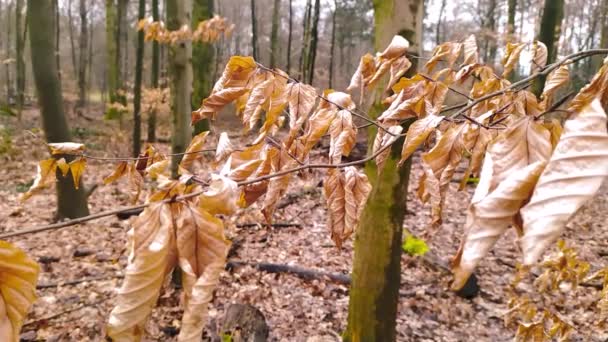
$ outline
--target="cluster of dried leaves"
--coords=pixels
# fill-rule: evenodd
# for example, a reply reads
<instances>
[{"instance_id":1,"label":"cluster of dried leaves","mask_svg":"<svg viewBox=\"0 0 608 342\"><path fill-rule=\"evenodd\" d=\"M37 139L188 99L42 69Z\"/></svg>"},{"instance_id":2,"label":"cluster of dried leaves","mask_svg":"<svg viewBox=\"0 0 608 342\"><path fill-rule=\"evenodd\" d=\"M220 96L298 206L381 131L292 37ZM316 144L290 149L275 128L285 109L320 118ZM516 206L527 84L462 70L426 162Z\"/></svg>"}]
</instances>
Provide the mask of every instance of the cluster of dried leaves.
<instances>
[{"instance_id":1,"label":"cluster of dried leaves","mask_svg":"<svg viewBox=\"0 0 608 342\"><path fill-rule=\"evenodd\" d=\"M193 32L187 24L183 26L178 30L168 30L165 26L164 22L160 21L154 21L152 17L141 19L137 24L137 30L143 30L145 34L144 39L147 41L156 41L167 44L175 44L178 42L187 41L208 43L218 41L222 36L229 37L234 29L234 24L230 24L226 18L216 15L211 18L198 23L197 27Z\"/></svg>"},{"instance_id":2,"label":"cluster of dried leaves","mask_svg":"<svg viewBox=\"0 0 608 342\"><path fill-rule=\"evenodd\" d=\"M437 47L421 72L409 78L403 76L413 64L407 58L408 41L397 35L385 50L375 56L365 55L351 81L348 91L359 89L360 104L371 93L393 91L382 100L388 107L375 121L362 113L348 93L326 89L321 95L311 86L298 82L280 69L268 69L249 57L232 56L210 95L192 115L192 124L205 118L213 119L220 110L233 102L246 131L259 130L251 144L243 149L234 148L226 133L219 135L211 174L208 165L201 165L207 132L197 135L183 154L178 179L169 178L168 159L151 148L131 162L122 161L106 181L111 182L127 174L135 193L139 193L145 176L152 178L155 190L147 200L148 206L133 224L129 244L130 257L117 306L110 315L107 331L109 336L118 339L141 339L144 324L167 276L178 265L184 274L184 315L179 340L198 341L205 321L206 308L225 262L229 245L219 215L229 215L261 199L263 215L270 223L278 201L286 191L293 176L306 177L306 169L327 168L324 186L331 237L339 247L353 232L371 189L367 176L353 166L374 160L380 173L395 170L382 170L391 147L403 135L402 163L424 144L433 146L421 156L424 173L418 192L421 199L432 204L432 226L440 224L446 195L457 166L466 158L470 159L463 183L471 175L479 175L479 183L469 208L464 238L454 261L455 289L460 288L500 236L512 225L518 232L526 266L535 263L546 248L558 238L569 218L597 191L608 172L608 137L602 101L608 87L608 62L566 107L570 116L563 128L558 120L547 120L544 114L551 111L555 93L568 83L568 61L546 66L546 49L542 43L532 45L533 68L537 71L551 70L540 99L517 83L513 84L506 78L518 61L525 44L508 45L502 76L480 61L475 40L472 36L462 42L448 42ZM51 184L58 168L64 176L71 172L77 186L87 158L82 144L64 143L50 146L54 155L76 155L77 159L69 164L58 157L41 162L37 179L26 197ZM357 129L354 118L360 118L378 127L370 157L354 162L343 162L355 145ZM172 42L192 36L187 29L165 35L161 24L145 21L139 25L153 39ZM310 164L309 153L326 134L331 142L326 164ZM444 104L449 90L469 99L453 115L443 115L449 110ZM565 269L550 274L568 275L575 266L567 264ZM468 95L454 88L471 84ZM18 268L25 261L16 259L8 264ZM13 325L24 317L8 315ZM379 81L388 77L387 87L379 87ZM286 121L288 126L285 134L278 134ZM403 123L413 121L405 133ZM11 283L10 288L21 289L21 285Z\"/></svg>"}]
</instances>

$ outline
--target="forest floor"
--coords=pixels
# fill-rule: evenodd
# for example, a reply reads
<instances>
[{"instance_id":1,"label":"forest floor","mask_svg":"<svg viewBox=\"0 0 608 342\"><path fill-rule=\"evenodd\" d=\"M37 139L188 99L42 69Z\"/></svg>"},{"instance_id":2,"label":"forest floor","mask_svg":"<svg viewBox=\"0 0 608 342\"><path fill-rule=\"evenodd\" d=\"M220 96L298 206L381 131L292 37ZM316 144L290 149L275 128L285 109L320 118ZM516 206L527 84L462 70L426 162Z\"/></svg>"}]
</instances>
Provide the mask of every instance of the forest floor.
<instances>
[{"instance_id":1,"label":"forest floor","mask_svg":"<svg viewBox=\"0 0 608 342\"><path fill-rule=\"evenodd\" d=\"M32 308L22 332L25 341L101 341L108 313L114 305L127 257L125 243L130 220L122 221L113 216L57 230L17 237L10 239L41 264L39 298ZM509 308L510 288L520 256L516 244L516 234L510 230L476 271L482 293L473 299L463 299L448 290L450 275L422 260L404 255L402 261L401 288L397 326L399 341L507 341L513 339L517 327L504 324ZM226 220L227 234L234 244L230 259L250 263L265 262L292 265L346 275L351 271L353 253L352 238L341 251L335 247L326 228L326 212L320 184L324 171L315 171L308 181L295 178L275 215L275 222L294 224L289 227L265 228L259 208L255 205ZM270 327L271 341L303 341L312 336L324 336L323 341L337 341L347 322L348 287L328 280L305 280L291 274L270 274L245 265L224 272L209 311L211 331L231 303L247 303L256 306L264 315ZM3 164L0 173L0 232L13 231L52 222L55 208L54 190L48 190L23 204L18 200L34 178L37 161L47 157L37 109L28 108L20 125L14 118L0 118L12 136L12 151L0 156ZM594 201L580 211L568 226L564 239L578 250L580 258L590 263L592 271L608 265L608 186L604 187ZM86 117L72 115L69 120L75 141L86 143L89 154L109 156L129 156L129 125L120 131L117 123L103 121L100 108L87 112ZM588 341L607 341L608 329L598 329L599 312L596 305L601 290L593 286L581 286L576 290L563 292L559 297L559 315L574 327L573 340ZM432 234L429 243L432 253L446 262L453 256L462 237L467 205L473 190L472 185L462 192L456 192L457 184L453 183L447 200L443 226ZM182 312L179 307L179 291L169 287L163 294L147 325L147 341L174 341ZM408 213L403 225L415 235L423 235L429 225L430 207L419 202L415 194L421 169L414 165L408 198ZM92 213L130 205L125 183L97 187L89 199L89 206ZM90 160L85 171L85 184L100 183L113 170L113 166ZM223 114L214 125L214 131L228 130L235 145L245 144L234 120ZM159 130L160 137L169 138L167 121ZM92 279L78 284L61 286L65 281ZM534 286L522 284L531 296L535 293ZM167 144L156 144L163 150L168 151Z\"/></svg>"}]
</instances>

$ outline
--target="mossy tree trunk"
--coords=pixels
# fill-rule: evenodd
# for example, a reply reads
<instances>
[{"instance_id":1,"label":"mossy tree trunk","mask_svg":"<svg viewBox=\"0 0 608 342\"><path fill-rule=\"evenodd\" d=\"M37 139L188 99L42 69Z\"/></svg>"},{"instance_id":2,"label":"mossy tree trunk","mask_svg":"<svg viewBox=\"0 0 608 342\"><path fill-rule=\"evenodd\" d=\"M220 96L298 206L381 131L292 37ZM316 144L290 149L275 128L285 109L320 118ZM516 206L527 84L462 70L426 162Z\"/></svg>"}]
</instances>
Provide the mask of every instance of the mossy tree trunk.
<instances>
[{"instance_id":1,"label":"mossy tree trunk","mask_svg":"<svg viewBox=\"0 0 608 342\"><path fill-rule=\"evenodd\" d=\"M30 28L30 45L32 66L39 104L41 111L44 133L48 142L66 142L71 140L68 125L64 115L60 82L58 78L56 59L48 57L53 55L55 47L53 24L54 18L52 5L51 1L44 1L28 0L27 8ZM89 214L84 190L82 186L75 190L71 174L63 178L59 173L57 185L57 201L58 207L57 214L58 218L73 218L85 216Z\"/></svg>"},{"instance_id":2,"label":"mossy tree trunk","mask_svg":"<svg viewBox=\"0 0 608 342\"><path fill-rule=\"evenodd\" d=\"M312 19L312 25L310 37L310 45L308 61L307 68L308 69L306 82L311 85L313 84L315 67L316 58L318 41L318 30L320 18L320 0L316 0L314 7L314 15Z\"/></svg>"},{"instance_id":3,"label":"mossy tree trunk","mask_svg":"<svg viewBox=\"0 0 608 342\"><path fill-rule=\"evenodd\" d=\"M213 69L215 57L215 53L213 45L209 43L197 43L192 46L193 73L194 75L193 81L192 108L196 109L200 107L203 99L210 95L213 85ZM194 30L199 22L211 18L214 12L214 5L213 0L194 0L192 14L192 26ZM196 123L194 129L194 134L210 130L210 124L207 118Z\"/></svg>"},{"instance_id":4,"label":"mossy tree trunk","mask_svg":"<svg viewBox=\"0 0 608 342\"><path fill-rule=\"evenodd\" d=\"M251 13L252 35L251 41L252 47L252 57L258 62L259 54L257 40L257 20L256 15L255 0L251 0L250 4L251 8Z\"/></svg>"},{"instance_id":5,"label":"mossy tree trunk","mask_svg":"<svg viewBox=\"0 0 608 342\"><path fill-rule=\"evenodd\" d=\"M557 49L561 33L561 26L564 15L564 0L545 0L543 12L541 20L540 32L537 39L545 44L548 51L547 62L548 64L553 63L556 59L557 53ZM532 85L532 92L539 96L543 90L546 77L538 77Z\"/></svg>"},{"instance_id":6,"label":"mossy tree trunk","mask_svg":"<svg viewBox=\"0 0 608 342\"><path fill-rule=\"evenodd\" d=\"M15 54L16 62L16 78L17 88L16 86L17 94L16 93L18 117L21 120L21 114L25 98L25 79L26 75L25 73L24 50L24 42L25 38L22 34L23 4L23 0L16 0L15 11L15 46L16 56ZM52 10L49 15L53 15Z\"/></svg>"},{"instance_id":7,"label":"mossy tree trunk","mask_svg":"<svg viewBox=\"0 0 608 342\"><path fill-rule=\"evenodd\" d=\"M288 36L287 48L286 69L287 73L290 74L291 72L291 51L292 45L293 23L293 7L292 0L289 0L289 15Z\"/></svg>"},{"instance_id":8,"label":"mossy tree trunk","mask_svg":"<svg viewBox=\"0 0 608 342\"><path fill-rule=\"evenodd\" d=\"M411 165L409 160L400 169L397 165L400 157L401 145L398 140L393 147L382 172L378 175L375 167L371 164L366 166L366 172L372 183L373 189L364 210L355 236L355 249L349 303L348 325L343 337L345 341L357 342L362 341L394 341L396 337L395 329L400 286L402 230L404 216L406 211L407 192ZM395 34L403 35L410 43L409 53L419 54L421 45L423 12L423 0L374 0L375 38L375 49L381 51L387 46ZM377 116L381 110L379 101L372 111Z\"/></svg>"},{"instance_id":9,"label":"mossy tree trunk","mask_svg":"<svg viewBox=\"0 0 608 342\"><path fill-rule=\"evenodd\" d=\"M133 133L133 156L136 157L139 155L141 148L141 103L142 81L144 46L144 33L140 30L137 35L136 65L135 74L134 92ZM146 9L145 0L139 0L138 9L138 20L144 19Z\"/></svg>"},{"instance_id":10,"label":"mossy tree trunk","mask_svg":"<svg viewBox=\"0 0 608 342\"><path fill-rule=\"evenodd\" d=\"M173 120L172 145L172 153L178 153L184 152L191 139L191 131L190 127L191 115L191 105L192 83L193 76L192 71L192 43L189 41L183 41L176 44L169 46L169 54L168 61L170 81L171 103L171 108ZM177 30L184 25L190 25L192 16L192 0L167 0L167 28L170 30ZM177 177L177 173L178 165L181 160L181 156L172 156L171 168L173 177Z\"/></svg>"},{"instance_id":11,"label":"mossy tree trunk","mask_svg":"<svg viewBox=\"0 0 608 342\"><path fill-rule=\"evenodd\" d=\"M160 56L160 51L159 44L156 40L152 44L152 51L151 82L153 88L159 88ZM156 142L156 123L157 115L156 111L152 111L148 116L147 137L148 142ZM159 21L159 4L158 0L152 0L152 15L154 21Z\"/></svg>"},{"instance_id":12,"label":"mossy tree trunk","mask_svg":"<svg viewBox=\"0 0 608 342\"><path fill-rule=\"evenodd\" d=\"M517 4L517 0L508 0L508 10L507 8L508 15L507 28L507 32L509 35L508 39L513 41L513 36L515 32L515 21Z\"/></svg>"},{"instance_id":13,"label":"mossy tree trunk","mask_svg":"<svg viewBox=\"0 0 608 342\"><path fill-rule=\"evenodd\" d=\"M115 0L106 0L106 4L105 8L106 12L106 68L107 86L109 101L110 103L118 101L117 92L119 88L119 54L118 50L119 46L117 30L118 23L117 18L117 8Z\"/></svg>"},{"instance_id":14,"label":"mossy tree trunk","mask_svg":"<svg viewBox=\"0 0 608 342\"><path fill-rule=\"evenodd\" d=\"M88 31L87 8L85 0L80 0L79 6L80 22L81 20L79 43L79 52L78 75L78 84L79 94L77 107L81 108L85 106L86 102L86 76L88 52L87 50L88 46Z\"/></svg>"},{"instance_id":15,"label":"mossy tree trunk","mask_svg":"<svg viewBox=\"0 0 608 342\"><path fill-rule=\"evenodd\" d=\"M278 36L280 19L280 0L274 0L273 13L272 19L271 34L271 48L270 63L270 67L273 68L277 67L279 44Z\"/></svg>"}]
</instances>

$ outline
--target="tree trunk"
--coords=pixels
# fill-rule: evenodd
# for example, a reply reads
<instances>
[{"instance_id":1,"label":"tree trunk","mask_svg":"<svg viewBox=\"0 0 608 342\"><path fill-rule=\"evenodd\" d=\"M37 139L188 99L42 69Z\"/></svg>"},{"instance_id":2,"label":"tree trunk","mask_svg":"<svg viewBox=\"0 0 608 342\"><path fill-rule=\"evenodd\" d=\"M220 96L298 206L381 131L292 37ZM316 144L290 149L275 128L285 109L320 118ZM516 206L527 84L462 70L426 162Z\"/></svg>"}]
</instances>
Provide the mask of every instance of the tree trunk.
<instances>
[{"instance_id":1,"label":"tree trunk","mask_svg":"<svg viewBox=\"0 0 608 342\"><path fill-rule=\"evenodd\" d=\"M557 47L561 33L561 25L564 14L564 0L545 0L538 40L542 42L546 45L548 51L547 64L553 63L556 59L557 53ZM542 92L546 77L539 77L534 81L532 88L532 92L539 96Z\"/></svg>"},{"instance_id":2,"label":"tree trunk","mask_svg":"<svg viewBox=\"0 0 608 342\"><path fill-rule=\"evenodd\" d=\"M601 13L600 18L600 35L599 48L603 49L608 48L608 0L602 0L600 4L599 12ZM604 56L599 55L593 57L593 68L596 70L600 68L603 62Z\"/></svg>"},{"instance_id":3,"label":"tree trunk","mask_svg":"<svg viewBox=\"0 0 608 342\"><path fill-rule=\"evenodd\" d=\"M39 104L41 111L44 130L47 142L66 142L71 140L67 122L64 115L61 90L55 60L47 57L52 56L54 49L54 35L53 26L54 16L52 10L52 5L50 1L44 1L28 0L27 8L30 26L30 43L32 66ZM84 189L81 185L78 190L74 186L72 178L69 174L65 177L61 176L58 169L57 195L58 218L74 218L89 215Z\"/></svg>"},{"instance_id":4,"label":"tree trunk","mask_svg":"<svg viewBox=\"0 0 608 342\"><path fill-rule=\"evenodd\" d=\"M293 11L292 0L289 0L289 23L287 49L286 71L289 75L291 71L291 51L292 43L293 21Z\"/></svg>"},{"instance_id":5,"label":"tree trunk","mask_svg":"<svg viewBox=\"0 0 608 342\"><path fill-rule=\"evenodd\" d=\"M191 107L195 109L199 108L204 98L208 97L213 87L213 69L215 56L213 44L207 43L197 43L192 46L193 74L194 74L193 83L192 103ZM211 18L214 12L214 7L213 0L194 0L193 4L192 23L193 29L201 21ZM196 134L210 129L209 120L205 119L196 123L194 128Z\"/></svg>"},{"instance_id":6,"label":"tree trunk","mask_svg":"<svg viewBox=\"0 0 608 342\"><path fill-rule=\"evenodd\" d=\"M57 67L58 77L61 83L62 74L61 74L60 51L60 13L59 9L58 0L53 0L53 8L55 16L54 26L55 34L55 56Z\"/></svg>"},{"instance_id":7,"label":"tree trunk","mask_svg":"<svg viewBox=\"0 0 608 342\"><path fill-rule=\"evenodd\" d=\"M88 26L87 11L86 0L80 0L79 6L80 22L79 52L78 75L78 85L79 93L77 107L82 108L86 106L86 70L88 64L87 60L88 36Z\"/></svg>"},{"instance_id":8,"label":"tree trunk","mask_svg":"<svg viewBox=\"0 0 608 342\"><path fill-rule=\"evenodd\" d=\"M489 3L488 12L486 13L487 23L485 27L486 32L485 33L486 40L485 49L486 63L493 67L495 63L497 49L496 38L496 16L497 0L490 0Z\"/></svg>"},{"instance_id":9,"label":"tree trunk","mask_svg":"<svg viewBox=\"0 0 608 342\"><path fill-rule=\"evenodd\" d=\"M517 0L508 0L508 22L507 26L508 38L510 41L514 39L513 38L515 31L515 21L517 6Z\"/></svg>"},{"instance_id":10,"label":"tree trunk","mask_svg":"<svg viewBox=\"0 0 608 342\"><path fill-rule=\"evenodd\" d=\"M106 0L106 53L107 59L106 63L107 67L106 71L107 79L107 86L109 101L111 103L118 101L117 92L119 88L119 59L117 27L118 22L117 19L117 7L115 1L117 0Z\"/></svg>"},{"instance_id":11,"label":"tree trunk","mask_svg":"<svg viewBox=\"0 0 608 342\"><path fill-rule=\"evenodd\" d=\"M349 302L348 327L343 335L344 341L395 341L396 333L395 328L400 285L402 228L406 207L406 201L411 163L409 159L401 168L397 166L400 156L401 145L398 141L393 147L382 172L378 175L374 164L366 165L366 172L373 185L373 189L363 211L361 220L356 231L352 279ZM408 40L411 46L407 51L419 55L421 49L424 6L423 0L374 0L375 36L375 49L380 52L388 45L395 34L399 34ZM382 110L377 100L373 116L377 117ZM415 71L415 65L408 73L410 77Z\"/></svg>"},{"instance_id":12,"label":"tree trunk","mask_svg":"<svg viewBox=\"0 0 608 342\"><path fill-rule=\"evenodd\" d=\"M160 57L159 44L156 40L155 42L154 40L152 48L152 59L151 82L153 88L158 88L159 86ZM148 130L147 138L148 142L156 142L156 122L157 114L155 110L150 113L149 112L147 132ZM154 21L159 21L159 5L158 0L152 0L152 15Z\"/></svg>"},{"instance_id":13,"label":"tree trunk","mask_svg":"<svg viewBox=\"0 0 608 342\"><path fill-rule=\"evenodd\" d=\"M119 74L119 89L125 92L125 80L129 79L128 54L128 28L129 26L127 17L129 0L118 0L118 9L117 13L118 17L118 40ZM123 104L126 104L126 98L122 98Z\"/></svg>"},{"instance_id":14,"label":"tree trunk","mask_svg":"<svg viewBox=\"0 0 608 342\"><path fill-rule=\"evenodd\" d=\"M72 0L68 0L67 8L68 12L68 30L71 50L71 54L73 70L75 79L78 79L78 61L76 55L76 50L74 38L74 26L72 14Z\"/></svg>"},{"instance_id":15,"label":"tree trunk","mask_svg":"<svg viewBox=\"0 0 608 342\"><path fill-rule=\"evenodd\" d=\"M271 48L270 63L270 67L273 68L277 67L279 45L278 36L278 32L280 20L280 0L274 0L273 14L272 18L271 37Z\"/></svg>"},{"instance_id":16,"label":"tree trunk","mask_svg":"<svg viewBox=\"0 0 608 342\"><path fill-rule=\"evenodd\" d=\"M300 80L306 81L307 64L308 56L310 48L310 22L311 18L312 4L311 0L307 0L303 22L303 29L302 48L299 62L299 66Z\"/></svg>"},{"instance_id":17,"label":"tree trunk","mask_svg":"<svg viewBox=\"0 0 608 342\"><path fill-rule=\"evenodd\" d=\"M9 2L7 7L6 24L6 55L5 59L10 60L12 55L11 53L12 49L11 44L12 30L11 19L11 15L13 8L13 3ZM6 100L7 104L11 104L13 100L13 86L11 76L11 67L10 63L5 63L6 85L6 93L7 97Z\"/></svg>"},{"instance_id":18,"label":"tree trunk","mask_svg":"<svg viewBox=\"0 0 608 342\"><path fill-rule=\"evenodd\" d=\"M307 83L313 85L316 56L318 41L318 24L320 20L320 0L316 0L314 8L314 15L313 19L312 24L309 55L307 69L308 69L307 74L308 78Z\"/></svg>"},{"instance_id":19,"label":"tree trunk","mask_svg":"<svg viewBox=\"0 0 608 342\"><path fill-rule=\"evenodd\" d=\"M135 71L134 96L134 101L133 108L134 106L133 119L133 156L136 157L140 154L141 146L141 103L142 81L144 46L144 32L139 29L137 36L136 67ZM138 20L144 19L145 15L145 0L139 0L138 13Z\"/></svg>"},{"instance_id":20,"label":"tree trunk","mask_svg":"<svg viewBox=\"0 0 608 342\"><path fill-rule=\"evenodd\" d=\"M169 47L169 68L171 99L171 106L173 118L172 153L179 153L184 152L191 139L191 134L190 123L192 83L192 43L189 41L183 41ZM170 30L177 30L184 25L189 25L192 17L192 4L191 0L167 0L167 28ZM173 156L171 167L173 177L177 177L178 164L181 160L181 156Z\"/></svg>"},{"instance_id":21,"label":"tree trunk","mask_svg":"<svg viewBox=\"0 0 608 342\"><path fill-rule=\"evenodd\" d=\"M16 16L15 25L16 47L15 45L16 57L16 78L17 88L16 86L17 94L17 111L19 120L21 120L21 114L25 98L25 65L23 53L24 49L24 38L21 33L23 5L23 0L16 0L15 12ZM50 14L53 14L52 9Z\"/></svg>"},{"instance_id":22,"label":"tree trunk","mask_svg":"<svg viewBox=\"0 0 608 342\"><path fill-rule=\"evenodd\" d=\"M441 28L443 20L444 13L446 4L446 0L442 0L439 12L439 15L436 30L436 37L435 41L436 45L437 45L441 44L442 40L441 33Z\"/></svg>"},{"instance_id":23,"label":"tree trunk","mask_svg":"<svg viewBox=\"0 0 608 342\"><path fill-rule=\"evenodd\" d=\"M251 0L251 8L252 40L252 53L254 60L258 61L258 57L257 35L257 21L255 11L255 0Z\"/></svg>"},{"instance_id":24,"label":"tree trunk","mask_svg":"<svg viewBox=\"0 0 608 342\"><path fill-rule=\"evenodd\" d=\"M334 62L335 46L336 17L338 9L338 4L337 0L334 0L334 11L332 15L332 30L330 50L329 73L329 78L328 83L330 89L334 88L333 87Z\"/></svg>"}]
</instances>

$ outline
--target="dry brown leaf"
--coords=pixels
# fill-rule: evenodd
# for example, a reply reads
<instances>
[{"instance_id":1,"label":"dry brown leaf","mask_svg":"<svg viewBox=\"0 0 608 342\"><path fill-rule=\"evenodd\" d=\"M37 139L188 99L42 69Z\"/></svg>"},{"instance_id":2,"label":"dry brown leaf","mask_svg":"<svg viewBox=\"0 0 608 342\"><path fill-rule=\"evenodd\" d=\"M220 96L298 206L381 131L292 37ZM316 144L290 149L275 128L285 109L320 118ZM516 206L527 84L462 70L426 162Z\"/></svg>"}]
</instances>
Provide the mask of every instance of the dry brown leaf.
<instances>
[{"instance_id":1,"label":"dry brown leaf","mask_svg":"<svg viewBox=\"0 0 608 342\"><path fill-rule=\"evenodd\" d=\"M390 78L385 89L387 91L393 87L393 86L399 79L402 76L409 70L412 65L411 61L405 56L397 58L390 66Z\"/></svg>"},{"instance_id":2,"label":"dry brown leaf","mask_svg":"<svg viewBox=\"0 0 608 342\"><path fill-rule=\"evenodd\" d=\"M602 100L602 104L606 105L606 99L608 87L608 56L604 61L602 66L598 72L593 78L590 83L583 87L570 103L569 110L577 113L581 111L599 96Z\"/></svg>"},{"instance_id":3,"label":"dry brown leaf","mask_svg":"<svg viewBox=\"0 0 608 342\"><path fill-rule=\"evenodd\" d=\"M63 143L49 143L48 145L50 148L52 155L63 154L79 155L83 154L85 149L85 145L80 143L65 142Z\"/></svg>"},{"instance_id":4,"label":"dry brown leaf","mask_svg":"<svg viewBox=\"0 0 608 342\"><path fill-rule=\"evenodd\" d=\"M541 175L530 201L521 211L524 224L524 235L521 240L524 257L524 264L532 264L537 261L545 249L551 245L560 235L570 217L586 202L593 197L608 174L608 134L606 130L606 115L599 100L597 98L564 124L564 130L559 142L544 171Z\"/></svg>"},{"instance_id":5,"label":"dry brown leaf","mask_svg":"<svg viewBox=\"0 0 608 342\"><path fill-rule=\"evenodd\" d=\"M70 169L73 179L75 188L78 189L80 184L80 179L83 173L86 166L86 158L81 157L69 163Z\"/></svg>"},{"instance_id":6,"label":"dry brown leaf","mask_svg":"<svg viewBox=\"0 0 608 342\"><path fill-rule=\"evenodd\" d=\"M235 87L233 88L228 88L222 89L212 94L207 98L204 99L200 108L192 112L191 123L193 125L197 122L203 119L209 119L214 120L216 115L223 107L237 99L248 91L246 87Z\"/></svg>"},{"instance_id":7,"label":"dry brown leaf","mask_svg":"<svg viewBox=\"0 0 608 342\"><path fill-rule=\"evenodd\" d=\"M40 269L37 263L30 258L22 250L7 242L0 240L0 340L8 342L16 342L20 341L20 331L26 316L30 307L36 299L36 286Z\"/></svg>"},{"instance_id":8,"label":"dry brown leaf","mask_svg":"<svg viewBox=\"0 0 608 342\"><path fill-rule=\"evenodd\" d=\"M443 117L432 114L418 120L411 124L407 132L405 140L403 145L401 157L399 164L403 164L428 137L435 129L443 119Z\"/></svg>"},{"instance_id":9,"label":"dry brown leaf","mask_svg":"<svg viewBox=\"0 0 608 342\"><path fill-rule=\"evenodd\" d=\"M364 97L364 93L367 83L373 76L376 72L375 57L368 53L361 57L359 65L352 77L349 85L346 90L350 92L359 87L360 91L359 104L363 103Z\"/></svg>"},{"instance_id":10,"label":"dry brown leaf","mask_svg":"<svg viewBox=\"0 0 608 342\"><path fill-rule=\"evenodd\" d=\"M504 70L502 76L504 79L509 75L515 66L518 63L521 53L527 44L521 43L517 43L515 44L511 43L507 43L506 51L503 60Z\"/></svg>"},{"instance_id":11,"label":"dry brown leaf","mask_svg":"<svg viewBox=\"0 0 608 342\"><path fill-rule=\"evenodd\" d=\"M539 41L534 41L532 49L532 57L531 74L538 72L547 65L547 61L548 55L548 51L546 46L543 42Z\"/></svg>"},{"instance_id":12,"label":"dry brown leaf","mask_svg":"<svg viewBox=\"0 0 608 342\"><path fill-rule=\"evenodd\" d=\"M459 43L451 42L446 42L434 48L432 57L426 62L425 67L430 74L438 62L442 62L446 63L446 67L452 67L460 55L461 50L463 44Z\"/></svg>"},{"instance_id":13,"label":"dry brown leaf","mask_svg":"<svg viewBox=\"0 0 608 342\"><path fill-rule=\"evenodd\" d=\"M541 123L537 121L531 116L527 116L514 123L497 137L488 147L488 153L492 155L493 165L493 172L491 190L493 189L505 179L515 170L520 169L538 161L547 161L550 157L553 149L551 143L551 134Z\"/></svg>"},{"instance_id":14,"label":"dry brown leaf","mask_svg":"<svg viewBox=\"0 0 608 342\"><path fill-rule=\"evenodd\" d=\"M403 129L402 125L396 125L388 127L384 130L379 129L374 140L372 154L376 154L379 150L390 144L394 143L399 137ZM380 173L384 167L384 165L391 151L391 148L387 148L376 156L375 160L376 164L377 172Z\"/></svg>"},{"instance_id":15,"label":"dry brown leaf","mask_svg":"<svg viewBox=\"0 0 608 342\"><path fill-rule=\"evenodd\" d=\"M113 173L103 179L104 184L106 185L111 183L117 180L127 173L128 164L126 161L122 161L120 162L119 162L116 168Z\"/></svg>"},{"instance_id":16,"label":"dry brown leaf","mask_svg":"<svg viewBox=\"0 0 608 342\"><path fill-rule=\"evenodd\" d=\"M543 109L547 109L553 97L559 88L563 86L569 82L569 69L567 65L562 65L556 69L549 74L546 80L541 98L543 101Z\"/></svg>"},{"instance_id":17,"label":"dry brown leaf","mask_svg":"<svg viewBox=\"0 0 608 342\"><path fill-rule=\"evenodd\" d=\"M471 34L463 43L464 57L463 65L475 65L479 63L479 56L478 47L476 41L475 35Z\"/></svg>"},{"instance_id":18,"label":"dry brown leaf","mask_svg":"<svg viewBox=\"0 0 608 342\"><path fill-rule=\"evenodd\" d=\"M405 54L405 53L409 47L409 43L406 39L399 35L395 35L388 46L378 57L389 59L393 59L401 56Z\"/></svg>"},{"instance_id":19,"label":"dry brown leaf","mask_svg":"<svg viewBox=\"0 0 608 342\"><path fill-rule=\"evenodd\" d=\"M336 115L337 111L333 105L332 108L319 108L316 112L311 115L306 133L303 138L305 143L305 151L307 152L311 150L321 138L328 130L332 122Z\"/></svg>"},{"instance_id":20,"label":"dry brown leaf","mask_svg":"<svg viewBox=\"0 0 608 342\"><path fill-rule=\"evenodd\" d=\"M213 174L211 176L211 181L207 190L199 196L199 204L202 209L207 212L214 215L218 214L227 215L233 214L237 209L237 202L239 194L238 185L235 181L221 175Z\"/></svg>"},{"instance_id":21,"label":"dry brown leaf","mask_svg":"<svg viewBox=\"0 0 608 342\"><path fill-rule=\"evenodd\" d=\"M116 341L127 341L140 340L144 332L145 323L152 309L155 305L165 278L175 266L176 262L174 230L170 204L160 203L153 203L141 213L133 223L133 227L129 233L129 257L124 279L116 300L116 305L110 314L106 330L109 337Z\"/></svg>"},{"instance_id":22,"label":"dry brown leaf","mask_svg":"<svg viewBox=\"0 0 608 342\"><path fill-rule=\"evenodd\" d=\"M330 142L329 159L331 163L336 164L340 163L342 156L348 156L350 153L356 142L357 129L353 124L351 113L345 110L342 110L337 113L335 118L331 123L329 130L330 136Z\"/></svg>"},{"instance_id":23,"label":"dry brown leaf","mask_svg":"<svg viewBox=\"0 0 608 342\"><path fill-rule=\"evenodd\" d=\"M216 163L220 163L226 160L234 150L234 147L231 142L226 132L221 132L216 149L215 160Z\"/></svg>"},{"instance_id":24,"label":"dry brown leaf","mask_svg":"<svg viewBox=\"0 0 608 342\"><path fill-rule=\"evenodd\" d=\"M316 89L312 86L301 83L293 83L290 85L289 96L289 124L291 129L299 129L310 115L310 113L314 106L316 101L317 95Z\"/></svg>"},{"instance_id":25,"label":"dry brown leaf","mask_svg":"<svg viewBox=\"0 0 608 342\"><path fill-rule=\"evenodd\" d=\"M203 329L206 324L208 305L213 298L213 292L219 282L219 277L225 266L230 243L224 236L224 226L222 221L194 204L186 203L181 209L176 221L177 229L176 233L179 264L183 275L182 279L184 290L184 312L178 341L201 341Z\"/></svg>"},{"instance_id":26,"label":"dry brown leaf","mask_svg":"<svg viewBox=\"0 0 608 342\"><path fill-rule=\"evenodd\" d=\"M495 243L513 222L521 207L529 198L540 175L546 164L546 161L538 161L521 169L511 172L507 178L493 191L489 195L477 202L471 203L468 212L465 229L465 236L455 260L453 289L460 289L466 282L482 258L486 256Z\"/></svg>"},{"instance_id":27,"label":"dry brown leaf","mask_svg":"<svg viewBox=\"0 0 608 342\"><path fill-rule=\"evenodd\" d=\"M56 177L57 163L54 158L44 160L40 161L37 167L37 174L32 185L26 193L25 192L21 198L21 202L26 200L36 193L54 184Z\"/></svg>"},{"instance_id":28,"label":"dry brown leaf","mask_svg":"<svg viewBox=\"0 0 608 342\"><path fill-rule=\"evenodd\" d=\"M195 161L201 159L204 143L205 145L206 138L209 133L207 130L193 137L188 147L184 153L183 157L179 165L181 175L182 174L194 172L192 168Z\"/></svg>"},{"instance_id":29,"label":"dry brown leaf","mask_svg":"<svg viewBox=\"0 0 608 342\"><path fill-rule=\"evenodd\" d=\"M432 208L432 224L435 225L441 223L443 206L448 188L456 168L462 159L463 153L465 150L461 135L466 125L452 125L441 136L433 148L429 152L422 155L422 167L426 174L425 183L425 191L430 195Z\"/></svg>"},{"instance_id":30,"label":"dry brown leaf","mask_svg":"<svg viewBox=\"0 0 608 342\"><path fill-rule=\"evenodd\" d=\"M271 75L271 77L262 82L261 82L254 87L249 96L245 105L242 117L242 121L245 126L246 130L251 130L260 118L262 110L269 100L272 93L274 79Z\"/></svg>"},{"instance_id":31,"label":"dry brown leaf","mask_svg":"<svg viewBox=\"0 0 608 342\"><path fill-rule=\"evenodd\" d=\"M232 56L227 63L222 75L213 87L212 94L229 87L244 87L248 84L249 79L257 68L257 65L255 61L252 57Z\"/></svg>"}]
</instances>

